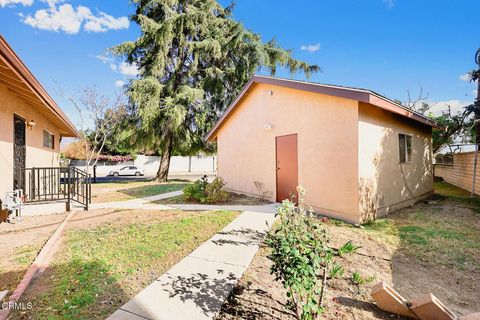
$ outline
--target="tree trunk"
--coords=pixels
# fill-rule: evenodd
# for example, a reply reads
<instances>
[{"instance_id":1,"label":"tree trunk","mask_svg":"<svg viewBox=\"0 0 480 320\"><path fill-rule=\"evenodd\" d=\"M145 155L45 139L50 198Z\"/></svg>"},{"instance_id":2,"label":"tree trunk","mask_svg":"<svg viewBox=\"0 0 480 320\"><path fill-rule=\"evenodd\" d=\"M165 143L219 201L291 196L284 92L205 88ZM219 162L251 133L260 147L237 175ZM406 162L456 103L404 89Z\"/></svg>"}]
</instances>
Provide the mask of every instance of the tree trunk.
<instances>
[{"instance_id":1,"label":"tree trunk","mask_svg":"<svg viewBox=\"0 0 480 320\"><path fill-rule=\"evenodd\" d=\"M158 170L156 176L155 180L159 182L167 182L168 178L168 174L170 163L171 154L172 146L172 138L168 138L167 142L162 151L162 154L160 160L160 165Z\"/></svg>"}]
</instances>

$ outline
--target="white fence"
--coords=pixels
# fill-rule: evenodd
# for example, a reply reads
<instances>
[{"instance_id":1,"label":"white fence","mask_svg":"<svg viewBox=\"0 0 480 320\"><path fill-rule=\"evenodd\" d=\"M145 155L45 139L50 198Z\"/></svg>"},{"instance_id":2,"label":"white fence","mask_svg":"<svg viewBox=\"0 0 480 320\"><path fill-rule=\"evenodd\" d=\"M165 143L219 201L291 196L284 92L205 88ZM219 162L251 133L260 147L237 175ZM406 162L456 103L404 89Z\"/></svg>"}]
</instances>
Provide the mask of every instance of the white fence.
<instances>
[{"instance_id":1,"label":"white fence","mask_svg":"<svg viewBox=\"0 0 480 320\"><path fill-rule=\"evenodd\" d=\"M216 172L216 157L212 156L197 156L187 157L175 156L171 158L169 173L171 174L182 173L196 173L203 174ZM139 155L134 161L134 165L145 169L145 175L153 175L157 173L160 163L160 157L156 156L149 156ZM125 166L126 164L120 165L97 165L97 176L104 176L113 170L117 170ZM85 170L85 167L78 166L78 168ZM93 171L91 167L89 171Z\"/></svg>"},{"instance_id":2,"label":"white fence","mask_svg":"<svg viewBox=\"0 0 480 320\"><path fill-rule=\"evenodd\" d=\"M186 172L207 173L212 173L216 172L216 157L209 156L211 157L196 156L188 157L175 156L171 158L169 173L182 173ZM135 165L139 166L145 169L147 173L156 173L159 167L160 162L160 158L156 156L146 156L140 155L134 161Z\"/></svg>"}]
</instances>

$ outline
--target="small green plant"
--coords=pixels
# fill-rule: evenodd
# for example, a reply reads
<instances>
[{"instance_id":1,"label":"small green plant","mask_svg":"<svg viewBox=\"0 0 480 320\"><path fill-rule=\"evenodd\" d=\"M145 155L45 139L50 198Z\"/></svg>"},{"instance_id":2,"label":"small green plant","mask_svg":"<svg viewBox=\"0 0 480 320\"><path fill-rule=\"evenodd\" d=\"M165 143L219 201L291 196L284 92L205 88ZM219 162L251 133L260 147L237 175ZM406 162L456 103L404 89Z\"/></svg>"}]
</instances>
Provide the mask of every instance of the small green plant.
<instances>
[{"instance_id":1,"label":"small green plant","mask_svg":"<svg viewBox=\"0 0 480 320\"><path fill-rule=\"evenodd\" d=\"M364 285L371 283L376 279L375 275L367 276L369 277L365 278L357 271L355 271L352 275L352 281L359 286Z\"/></svg>"},{"instance_id":2,"label":"small green plant","mask_svg":"<svg viewBox=\"0 0 480 320\"><path fill-rule=\"evenodd\" d=\"M201 180L196 180L193 184L185 186L183 190L183 194L185 199L189 201L194 201L205 202L205 193L203 184Z\"/></svg>"},{"instance_id":3,"label":"small green plant","mask_svg":"<svg viewBox=\"0 0 480 320\"><path fill-rule=\"evenodd\" d=\"M329 274L330 279L334 279L343 277L344 273L344 268L340 265L336 263L333 263L331 268Z\"/></svg>"},{"instance_id":4,"label":"small green plant","mask_svg":"<svg viewBox=\"0 0 480 320\"><path fill-rule=\"evenodd\" d=\"M190 201L194 201L202 203L224 203L228 201L230 197L230 194L224 190L225 183L221 177L217 177L209 184L206 176L205 176L200 179L196 181L192 184L187 186L183 189L183 194L185 199Z\"/></svg>"},{"instance_id":5,"label":"small green plant","mask_svg":"<svg viewBox=\"0 0 480 320\"><path fill-rule=\"evenodd\" d=\"M312 210L307 211L303 205L305 192L304 188L298 187L299 202L298 206L289 200L285 200L276 212L280 219L279 227L267 235L266 243L272 250L269 258L272 262L271 273L275 276L275 280L281 282L287 291L288 305L295 313L298 319L305 320L317 319L324 311L323 298L326 291L328 278L332 279L343 276L344 271L339 262L345 254L355 252L359 248L349 241L338 250L327 246L328 241L326 231L322 226L322 221L314 217Z\"/></svg>"}]
</instances>

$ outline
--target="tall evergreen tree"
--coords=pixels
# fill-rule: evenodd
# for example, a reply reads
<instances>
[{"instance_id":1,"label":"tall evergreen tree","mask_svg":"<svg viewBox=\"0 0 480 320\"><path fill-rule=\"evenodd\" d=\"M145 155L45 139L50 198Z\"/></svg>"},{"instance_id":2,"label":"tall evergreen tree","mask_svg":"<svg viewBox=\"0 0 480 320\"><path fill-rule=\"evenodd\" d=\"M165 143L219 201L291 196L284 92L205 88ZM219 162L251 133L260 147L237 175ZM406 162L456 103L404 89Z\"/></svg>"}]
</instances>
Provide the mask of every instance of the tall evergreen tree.
<instances>
[{"instance_id":1,"label":"tall evergreen tree","mask_svg":"<svg viewBox=\"0 0 480 320\"><path fill-rule=\"evenodd\" d=\"M131 81L127 89L135 122L136 139L142 146L159 150L161 161L156 180L166 181L172 153L184 153L205 148L203 136L229 104L252 75L262 67L275 74L278 66L287 67L291 73L302 71L308 76L313 72L317 72L320 68L292 58L291 52L280 48L274 40L264 43L258 35L246 29L243 25L232 18L232 6L224 8L215 0L132 0L136 7L136 13L130 18L141 27L141 35L136 41L122 43L111 50L116 54L122 56L139 67L139 77Z\"/></svg>"}]
</instances>

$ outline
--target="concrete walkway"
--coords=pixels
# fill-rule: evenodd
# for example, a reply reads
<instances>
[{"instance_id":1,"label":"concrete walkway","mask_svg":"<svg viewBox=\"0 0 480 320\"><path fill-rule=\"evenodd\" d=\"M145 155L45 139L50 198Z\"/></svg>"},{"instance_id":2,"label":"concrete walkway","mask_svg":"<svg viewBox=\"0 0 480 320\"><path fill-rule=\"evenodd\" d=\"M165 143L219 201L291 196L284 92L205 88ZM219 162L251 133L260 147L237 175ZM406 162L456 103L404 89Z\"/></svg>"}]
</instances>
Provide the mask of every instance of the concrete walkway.
<instances>
[{"instance_id":1,"label":"concrete walkway","mask_svg":"<svg viewBox=\"0 0 480 320\"><path fill-rule=\"evenodd\" d=\"M183 191L182 190L142 198L120 201L90 204L89 209L96 209L111 208L118 209L137 209L168 210L173 208L162 205L155 204L151 202L182 195ZM65 213L66 209L66 201L57 201L59 202L43 203L38 204L36 203L27 204L23 206L22 213L23 216L34 216L49 215ZM83 206L72 200L71 205L71 209L83 209Z\"/></svg>"},{"instance_id":2,"label":"concrete walkway","mask_svg":"<svg viewBox=\"0 0 480 320\"><path fill-rule=\"evenodd\" d=\"M99 203L94 203L89 205L89 210L100 209L134 209L157 210L170 210L175 209L187 211L200 211L219 210L242 211L249 211L269 213L275 210L277 204L269 204L258 206L232 205L215 205L193 204L173 204L165 205L153 203L153 202L181 195L184 191L180 190L172 192L146 197L128 200ZM65 202L53 202L55 203L33 204L24 205L22 212L22 216L34 216L60 214L65 212ZM72 209L82 209L84 207L72 201L71 203Z\"/></svg>"},{"instance_id":3,"label":"concrete walkway","mask_svg":"<svg viewBox=\"0 0 480 320\"><path fill-rule=\"evenodd\" d=\"M263 206L263 211L246 211L217 234L200 246L176 265L129 301L107 319L109 320L138 319L176 319L180 320L185 319L191 320L212 319L216 316L224 302L252 260L269 227L273 224L276 205L272 203L267 211L267 206ZM203 208L198 210L212 210Z\"/></svg>"},{"instance_id":4,"label":"concrete walkway","mask_svg":"<svg viewBox=\"0 0 480 320\"><path fill-rule=\"evenodd\" d=\"M169 210L176 209L186 211L205 211L218 210L241 211L251 211L265 213L271 213L275 211L277 204L269 204L257 206L233 205L214 205L192 204L171 204L165 205L152 203L155 201L166 199L181 195L184 192L180 190L148 197L122 201L109 202L101 203L97 203L90 205L90 209L102 209L106 208L125 209L136 209L159 210Z\"/></svg>"}]
</instances>

